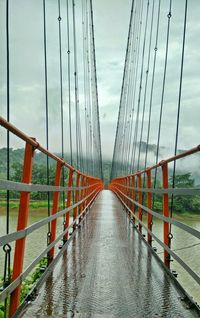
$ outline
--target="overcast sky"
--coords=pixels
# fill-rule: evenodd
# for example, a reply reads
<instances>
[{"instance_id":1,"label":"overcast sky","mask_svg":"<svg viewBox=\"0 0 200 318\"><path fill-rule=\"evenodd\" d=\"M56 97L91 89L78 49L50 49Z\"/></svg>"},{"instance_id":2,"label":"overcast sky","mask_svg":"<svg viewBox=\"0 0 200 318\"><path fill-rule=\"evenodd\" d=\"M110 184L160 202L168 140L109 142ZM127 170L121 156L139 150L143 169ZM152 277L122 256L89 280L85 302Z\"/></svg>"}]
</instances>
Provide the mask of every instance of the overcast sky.
<instances>
[{"instance_id":1,"label":"overcast sky","mask_svg":"<svg viewBox=\"0 0 200 318\"><path fill-rule=\"evenodd\" d=\"M11 122L28 134L37 138L45 146L45 121L44 68L43 45L43 21L42 0L10 0L10 82L11 114L10 118ZM131 4L131 0L93 0L98 84L103 157L111 158L113 150L122 80ZM199 144L200 100L199 88L200 84L200 0L188 0L188 17L182 99L181 110L179 148L186 149ZM161 137L161 145L169 148L172 154L173 153L178 95L182 34L183 28L184 0L173 0L169 48L169 55L166 84L166 90L164 103L163 122ZM60 111L59 78L58 17L57 0L47 0L47 39L48 69L49 79L48 83L50 134L50 150L59 151L61 146L60 137ZM156 141L163 72L167 18L169 1L161 1L161 22L158 46L158 55L154 97L153 98L153 116L154 122L149 143L155 143ZM5 0L0 0L0 114L6 117L6 63L5 20ZM67 93L66 14L66 0L61 1L63 60L64 76L63 74L64 96L65 136L65 151L68 151L69 142ZM81 50L82 45L81 36L81 10L80 1L76 1L77 25L77 38L79 50L79 78L80 102L82 117L84 119L82 57ZM0 146L5 146L5 132L1 127L0 132ZM11 146L20 148L24 145L11 138ZM145 127L147 127L147 113L145 119ZM155 0L155 9L159 1ZM144 0L144 7L148 1ZM152 46L152 57L154 51Z\"/></svg>"}]
</instances>

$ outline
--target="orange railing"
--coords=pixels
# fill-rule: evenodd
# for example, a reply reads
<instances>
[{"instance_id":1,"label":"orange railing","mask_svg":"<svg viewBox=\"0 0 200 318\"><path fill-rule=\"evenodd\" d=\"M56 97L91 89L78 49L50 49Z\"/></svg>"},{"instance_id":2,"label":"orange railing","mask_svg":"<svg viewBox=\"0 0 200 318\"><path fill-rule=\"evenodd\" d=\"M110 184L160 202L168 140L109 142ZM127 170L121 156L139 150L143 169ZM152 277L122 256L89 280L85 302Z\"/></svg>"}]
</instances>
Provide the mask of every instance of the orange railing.
<instances>
[{"instance_id":1,"label":"orange railing","mask_svg":"<svg viewBox=\"0 0 200 318\"><path fill-rule=\"evenodd\" d=\"M0 294L0 302L10 296L10 310L9 317L13 316L20 304L20 287L23 281L32 270L45 255L48 254L48 263L51 264L54 258L54 247L62 239L64 243L68 240L69 228L75 230L76 226L83 218L96 197L103 188L103 184L101 180L95 177L89 176L76 169L60 158L43 147L33 138L29 137L6 120L0 116L0 125L21 139L25 141L25 150L22 175L22 182L18 183L6 180L2 181L5 190L14 190L20 192L17 231L0 237L0 246L8 247L10 242L15 241L14 260L13 267L12 282L7 286L3 290ZM35 261L23 272L24 259L26 238L29 234L48 223L50 223L49 244L39 255ZM33 167L34 155L36 149L51 158L56 162L55 182L55 186L41 185L37 185L31 184ZM30 194L33 191L38 191L53 192L53 203L51 215L32 225L27 226L28 222ZM63 215L65 216L64 229L63 233L56 238L57 218ZM59 197L62 192L66 192L66 208L59 212ZM63 169L65 175L68 174L68 186L64 187L60 186ZM70 211L73 211L73 221L70 225ZM74 201L72 205L72 192L74 192ZM75 180L75 186L73 186L73 180Z\"/></svg>"},{"instance_id":2,"label":"orange railing","mask_svg":"<svg viewBox=\"0 0 200 318\"><path fill-rule=\"evenodd\" d=\"M163 248L164 254L163 262L167 268L170 268L171 257L179 263L196 282L196 283L200 285L200 278L197 273L192 270L172 249L170 244L173 235L170 231L172 224L191 234L194 237L200 239L200 232L197 230L173 218L171 214L171 204L170 206L171 195L200 195L200 189L194 188L189 189L187 188L169 188L169 181L168 164L173 163L177 160L194 154L200 151L200 144L197 147L162 161L157 164L142 171L138 171L133 174L116 178L111 181L108 188L113 191L121 201L133 223L138 228L139 234L140 232L144 238L143 228L146 232L147 236L146 240L151 247L153 239L155 241ZM152 218L155 217L163 221L163 239L161 240L153 233L153 223ZM162 182L161 188L154 188L152 180L152 172L161 168ZM162 195L162 213L160 213L153 211L153 195ZM143 213L147 213L147 221L144 222L143 217ZM144 194L146 194L145 200L144 198Z\"/></svg>"}]
</instances>

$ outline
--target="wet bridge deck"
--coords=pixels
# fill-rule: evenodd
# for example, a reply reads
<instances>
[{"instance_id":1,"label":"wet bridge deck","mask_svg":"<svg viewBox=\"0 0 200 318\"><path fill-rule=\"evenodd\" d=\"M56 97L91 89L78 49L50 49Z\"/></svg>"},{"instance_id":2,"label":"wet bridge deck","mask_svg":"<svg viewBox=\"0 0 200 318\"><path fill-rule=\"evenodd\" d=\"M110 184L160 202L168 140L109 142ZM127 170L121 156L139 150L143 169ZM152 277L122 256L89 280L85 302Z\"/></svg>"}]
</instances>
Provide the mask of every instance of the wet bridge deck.
<instances>
[{"instance_id":1,"label":"wet bridge deck","mask_svg":"<svg viewBox=\"0 0 200 318\"><path fill-rule=\"evenodd\" d=\"M188 310L181 300L181 295L170 277L158 262L150 250L130 223L119 202L111 192L104 190L99 196L83 223L80 229L78 229L67 250L57 264L52 272L43 285L36 300L29 304L22 317L93 317L98 318L127 317L198 317L192 309Z\"/></svg>"}]
</instances>

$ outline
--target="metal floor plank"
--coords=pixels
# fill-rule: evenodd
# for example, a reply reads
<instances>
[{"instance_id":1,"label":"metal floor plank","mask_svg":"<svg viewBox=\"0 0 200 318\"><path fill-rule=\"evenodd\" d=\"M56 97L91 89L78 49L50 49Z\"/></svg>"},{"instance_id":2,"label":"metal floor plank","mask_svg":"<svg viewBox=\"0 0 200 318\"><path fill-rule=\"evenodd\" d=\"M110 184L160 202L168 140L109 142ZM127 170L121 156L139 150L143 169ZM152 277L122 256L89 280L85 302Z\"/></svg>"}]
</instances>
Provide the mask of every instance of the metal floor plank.
<instances>
[{"instance_id":1,"label":"metal floor plank","mask_svg":"<svg viewBox=\"0 0 200 318\"><path fill-rule=\"evenodd\" d=\"M187 308L181 300L181 295L167 273L163 269L154 256L130 223L119 202L110 191L104 190L100 195L67 249L51 274L43 285L36 300L31 303L21 317L73 317L90 318L134 317L138 318L155 317L198 317L198 314Z\"/></svg>"}]
</instances>

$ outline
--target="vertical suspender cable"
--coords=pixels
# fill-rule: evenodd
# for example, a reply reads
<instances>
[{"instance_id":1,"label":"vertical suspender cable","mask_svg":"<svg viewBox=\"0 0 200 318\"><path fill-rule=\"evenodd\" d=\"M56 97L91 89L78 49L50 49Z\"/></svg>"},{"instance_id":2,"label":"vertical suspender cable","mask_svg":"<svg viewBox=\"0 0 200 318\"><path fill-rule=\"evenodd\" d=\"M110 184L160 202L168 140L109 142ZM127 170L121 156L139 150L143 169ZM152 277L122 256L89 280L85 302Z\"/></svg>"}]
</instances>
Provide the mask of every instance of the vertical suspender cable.
<instances>
[{"instance_id":1,"label":"vertical suspender cable","mask_svg":"<svg viewBox=\"0 0 200 318\"><path fill-rule=\"evenodd\" d=\"M62 46L61 29L61 13L60 0L58 0L58 14L59 14L58 18L59 28L59 60L60 78L60 102L61 120L61 144L62 158L64 158L64 133L63 128L64 130L63 110L63 84L62 67Z\"/></svg>"},{"instance_id":2,"label":"vertical suspender cable","mask_svg":"<svg viewBox=\"0 0 200 318\"><path fill-rule=\"evenodd\" d=\"M185 3L185 9L184 26L183 35L182 52L181 65L180 80L179 89L178 106L177 118L176 133L175 144L174 155L178 154L177 153L178 137L179 129L180 113L181 99L182 93L182 89L183 71L184 62L185 46L186 29L187 19L187 5L188 1L186 0ZM176 163L176 161L173 162Z\"/></svg>"},{"instance_id":3,"label":"vertical suspender cable","mask_svg":"<svg viewBox=\"0 0 200 318\"><path fill-rule=\"evenodd\" d=\"M129 124L130 120L131 98L132 93L133 89L132 90L133 82L133 62L134 34L135 20L133 17L133 22L131 28L130 39L129 56L129 60L127 73L127 88L124 100L125 113L124 120L124 131L123 135L124 135L123 139L122 152L124 154L122 160L123 174L127 174L127 160L128 148L130 147L129 142L129 138L128 140L130 126ZM127 149L126 150L126 151L123 150Z\"/></svg>"},{"instance_id":4,"label":"vertical suspender cable","mask_svg":"<svg viewBox=\"0 0 200 318\"><path fill-rule=\"evenodd\" d=\"M147 138L145 156L145 163L144 165L146 170L147 165L148 153L149 144L151 125L151 120L152 110L153 98L154 86L155 78L156 64L157 56L158 44L158 40L160 21L160 12L161 0L159 0L158 5L157 21L156 34L154 52L154 57L153 66L152 77L151 86L150 99L149 114L148 121Z\"/></svg>"},{"instance_id":5,"label":"vertical suspender cable","mask_svg":"<svg viewBox=\"0 0 200 318\"><path fill-rule=\"evenodd\" d=\"M134 148L133 165L133 170L135 170L136 153L137 151L137 140L139 123L140 111L140 106L142 87L143 72L144 62L145 47L146 39L147 22L148 14L149 2L148 0L147 7L146 19L145 28L144 37L142 55L141 67L140 78L139 86L138 101L137 114L135 127L134 140ZM140 29L142 26L143 6L143 2L142 3L141 18L140 25Z\"/></svg>"},{"instance_id":6,"label":"vertical suspender cable","mask_svg":"<svg viewBox=\"0 0 200 318\"><path fill-rule=\"evenodd\" d=\"M46 27L46 0L43 0L43 22L44 42L44 61L45 89L45 101L46 121L46 143L47 151L49 148L49 119L48 100L48 81L47 62L47 46ZM50 157L46 156L46 163L47 183L49 186L49 158ZM50 223L48 223L47 243L48 245L50 242ZM48 216L50 216L50 194L51 193L47 192L48 200Z\"/></svg>"},{"instance_id":7,"label":"vertical suspender cable","mask_svg":"<svg viewBox=\"0 0 200 318\"><path fill-rule=\"evenodd\" d=\"M77 57L76 40L76 36L75 17L75 4L74 0L72 0L72 4L73 20L73 33L74 51L74 72L75 90L75 105L76 123L76 162L77 168L81 169L80 168L79 161L79 140L78 121L78 90L77 75L78 77L77 70Z\"/></svg>"},{"instance_id":8,"label":"vertical suspender cable","mask_svg":"<svg viewBox=\"0 0 200 318\"><path fill-rule=\"evenodd\" d=\"M180 77L179 89L178 104L177 114L176 133L175 142L174 155L177 155L178 138L179 132L179 125L180 117L181 103L182 89L183 71L184 64L185 46L186 31L187 21L187 14L188 2L189 1L185 0L185 6L184 25L183 33L182 48L181 66ZM176 165L176 161L174 161L173 171L172 180L172 186L173 188L175 187L175 183ZM173 203L174 201L174 196L172 194L171 199L171 207L170 212L172 218ZM171 223L170 225L170 233L171 231Z\"/></svg>"},{"instance_id":9,"label":"vertical suspender cable","mask_svg":"<svg viewBox=\"0 0 200 318\"><path fill-rule=\"evenodd\" d=\"M58 0L58 17L59 35L59 61L60 79L60 103L61 121L61 150L62 154L61 155L63 159L64 157L64 128L63 103L63 83L62 64L62 46L61 27L61 19L62 21L61 14L61 7L60 0ZM64 191L62 194L63 208L65 207L65 196ZM64 169L62 169L62 186L64 186Z\"/></svg>"},{"instance_id":10,"label":"vertical suspender cable","mask_svg":"<svg viewBox=\"0 0 200 318\"><path fill-rule=\"evenodd\" d=\"M132 39L132 35L133 15L133 10L131 10L131 19L130 30L128 38L128 48L127 53L125 79L123 91L122 102L121 100L122 108L120 123L121 128L120 131L120 137L118 149L119 149L119 154L120 170L120 174L125 174L125 163L124 165L125 158L124 151L126 140L125 140L127 125L128 102L127 100L128 98L128 92L130 84L129 78L131 61L131 55Z\"/></svg>"},{"instance_id":11,"label":"vertical suspender cable","mask_svg":"<svg viewBox=\"0 0 200 318\"><path fill-rule=\"evenodd\" d=\"M99 149L99 153L98 155L100 162L99 164L100 166L99 176L102 180L103 178L102 159L101 142L100 126L99 113L99 107L98 96L97 79L96 60L95 44L94 31L94 24L93 13L93 9L92 0L90 0L91 18L92 36L93 57L94 69L95 90L96 98L96 107L97 115L96 113L97 119L97 132L98 136L96 136L98 139L98 147L97 152Z\"/></svg>"},{"instance_id":12,"label":"vertical suspender cable","mask_svg":"<svg viewBox=\"0 0 200 318\"><path fill-rule=\"evenodd\" d=\"M88 150L88 129L87 118L88 102L87 77L87 60L86 49L87 35L86 30L87 26L86 13L86 1L84 0L82 0L82 26L83 44L83 58L84 76L84 100L85 118L85 143L86 141L85 148L85 170L88 175L88 166L89 168L87 157L89 153Z\"/></svg>"},{"instance_id":13,"label":"vertical suspender cable","mask_svg":"<svg viewBox=\"0 0 200 318\"><path fill-rule=\"evenodd\" d=\"M95 137L96 139L95 132L96 116L95 102L96 104L95 95L94 76L94 72L93 53L92 34L92 24L91 15L90 0L88 0L88 7L89 5L88 12L88 26L89 28L88 32L89 44L88 42L89 50L89 56L88 54L90 69L90 92L91 104L90 113L91 133L91 137L92 163L92 174L95 175L96 171L96 151L95 153L96 146L96 142Z\"/></svg>"},{"instance_id":14,"label":"vertical suspender cable","mask_svg":"<svg viewBox=\"0 0 200 318\"><path fill-rule=\"evenodd\" d=\"M132 109L132 117L130 131L130 143L129 141L130 147L128 153L129 170L130 174L132 172L132 168L131 164L132 160L131 161L134 144L132 143L133 135L133 126L134 118L133 113L135 110L135 102L136 92L136 88L138 73L139 60L140 48L140 37L139 33L140 27L140 11L138 11L138 15L137 28L136 32L137 34L136 41L137 39L136 50L135 48L136 56L136 65L134 74L135 78L133 90Z\"/></svg>"},{"instance_id":15,"label":"vertical suspender cable","mask_svg":"<svg viewBox=\"0 0 200 318\"><path fill-rule=\"evenodd\" d=\"M139 2L140 4L139 8L138 21L138 28L137 33L138 31L137 39L138 45L137 43L137 48L136 52L137 56L136 69L135 78L134 89L133 102L133 106L135 110L135 103L137 87L137 82L139 65L140 53L141 32L141 23L142 25L141 16L143 8L143 2ZM134 135L133 132L133 120L132 118L131 131L131 140L132 148L129 154L130 162L130 171L134 170L133 169L133 156L135 148L135 139L137 120L137 112L136 114L134 131Z\"/></svg>"},{"instance_id":16,"label":"vertical suspender cable","mask_svg":"<svg viewBox=\"0 0 200 318\"><path fill-rule=\"evenodd\" d=\"M138 168L139 170L140 158L141 150L141 146L143 135L144 122L144 118L146 106L146 100L147 90L149 74L149 70L150 60L151 53L152 35L153 26L154 10L154 4L155 4L154 0L153 0L152 7L151 22L150 29L150 33L149 46L147 62L146 77L145 81L144 98L143 106L142 121L140 137L139 147L138 164ZM145 174L144 177L145 179Z\"/></svg>"},{"instance_id":17,"label":"vertical suspender cable","mask_svg":"<svg viewBox=\"0 0 200 318\"><path fill-rule=\"evenodd\" d=\"M90 20L89 19L88 4L88 0L86 0L86 20L87 22L86 27L87 25L86 32L87 37L86 40L86 51L87 61L86 63L87 67L86 76L87 78L86 79L88 94L88 109L87 113L88 127L88 151L90 160L89 163L89 174L93 174L93 145L92 126L92 110L91 91L91 85L90 81L91 75L91 70L90 57L89 59L91 47L89 46L90 32L89 24Z\"/></svg>"},{"instance_id":18,"label":"vertical suspender cable","mask_svg":"<svg viewBox=\"0 0 200 318\"><path fill-rule=\"evenodd\" d=\"M160 143L160 139L162 120L163 109L164 99L165 88L166 78L167 67L168 57L169 39L170 28L171 12L172 4L172 0L170 0L169 7L169 12L167 16L168 17L167 34L166 44L165 55L164 73L163 76L162 92L161 99L160 114L159 121L158 134L157 141L156 160L156 164L158 163L159 151ZM155 170L154 184L154 188L156 187L157 175L157 167Z\"/></svg>"},{"instance_id":19,"label":"vertical suspender cable","mask_svg":"<svg viewBox=\"0 0 200 318\"><path fill-rule=\"evenodd\" d=\"M7 74L6 72L7 80L7 120L9 123L10 119L10 63L9 42L9 0L7 0L6 3L6 48L7 70ZM3 288L5 288L10 284L11 280L11 270L10 272L11 264L11 245L7 244L3 246L3 249L5 253L4 271L3 284ZM6 234L9 234L10 216L10 193L7 189L7 196L6 194L7 199L6 212ZM8 129L7 132L7 180L10 180L10 137ZM7 306L8 302L6 297L4 304L4 317L6 317L7 313Z\"/></svg>"},{"instance_id":20,"label":"vertical suspender cable","mask_svg":"<svg viewBox=\"0 0 200 318\"><path fill-rule=\"evenodd\" d=\"M140 104L138 99L138 104L136 117L135 124L133 140L132 154L131 157L131 169L134 170L135 159L134 159L136 154L137 140L138 120L139 122L139 106ZM138 39L139 37L138 50L138 67L139 65L139 59L140 47L141 35L142 23L143 7L144 1L141 1L140 8L139 28L139 32ZM136 87L135 85L135 89L136 91ZM139 89L140 91L140 86ZM135 92L134 94L136 94Z\"/></svg>"},{"instance_id":21,"label":"vertical suspender cable","mask_svg":"<svg viewBox=\"0 0 200 318\"><path fill-rule=\"evenodd\" d=\"M92 95L92 83L93 85L92 72L91 58L92 54L91 39L92 35L91 34L91 29L90 16L88 10L89 5L89 1L85 0L83 3L83 56L84 62L83 60L84 66L84 84L85 106L85 115L86 137L86 154L87 160L86 158L87 172L89 174L94 174L94 166L95 166L94 162L93 149L94 149L93 144L93 130L94 122L92 119L93 102Z\"/></svg>"},{"instance_id":22,"label":"vertical suspender cable","mask_svg":"<svg viewBox=\"0 0 200 318\"><path fill-rule=\"evenodd\" d=\"M118 164L117 160L119 159L117 157L119 137L120 129L120 120L122 109L122 102L124 86L125 82L127 63L128 52L130 37L131 28L132 24L133 13L134 3L136 1L132 0L131 11L131 13L129 25L128 37L126 51L124 67L123 74L122 85L121 90L120 103L119 108L117 125L115 139L113 154L110 179L111 181L115 176L116 171Z\"/></svg>"},{"instance_id":23,"label":"vertical suspender cable","mask_svg":"<svg viewBox=\"0 0 200 318\"><path fill-rule=\"evenodd\" d=\"M139 111L140 109L141 99L142 89L143 75L144 65L144 61L146 45L147 26L148 24L149 6L149 0L147 3L146 19L145 23L144 40L143 44L142 59L141 71L140 80L139 90L138 105ZM139 169L140 157L140 152L141 148L139 144L138 158L137 169L137 170ZM142 118L142 122L141 126L143 126L143 122L144 118ZM137 143L137 135L136 136L136 145ZM138 135L138 126L137 128L137 133ZM134 164L135 162L135 157L134 159ZM138 118L139 120L139 117ZM139 122L138 123L139 125Z\"/></svg>"},{"instance_id":24,"label":"vertical suspender cable","mask_svg":"<svg viewBox=\"0 0 200 318\"><path fill-rule=\"evenodd\" d=\"M68 104L69 114L69 135L70 153L70 164L73 165L73 157L72 136L72 124L71 105L71 68L70 53L71 55L70 48L70 32L69 13L69 0L66 0L67 14L67 52L68 56L67 60L68 64Z\"/></svg>"},{"instance_id":25,"label":"vertical suspender cable","mask_svg":"<svg viewBox=\"0 0 200 318\"><path fill-rule=\"evenodd\" d=\"M7 120L9 123L10 119L10 63L9 44L9 0L7 0L6 3L6 45L7 65ZM7 131L7 180L10 180L10 150L9 152L10 144L10 135L8 129ZM10 198L9 190L7 190L7 217L6 232L8 235L9 231L9 196Z\"/></svg>"},{"instance_id":26,"label":"vertical suspender cable","mask_svg":"<svg viewBox=\"0 0 200 318\"><path fill-rule=\"evenodd\" d=\"M129 115L127 125L128 125L126 145L127 152L125 157L126 165L126 170L128 175L129 167L129 155L131 147L131 137L133 118L134 110L133 103L134 89L135 75L136 63L137 57L135 53L136 52L137 44L135 46L136 40L137 28L136 9L135 7L134 14L132 32L132 38L131 45L132 43L131 50L131 59L130 64L131 62L130 73L130 80L128 96L129 110Z\"/></svg>"}]
</instances>

